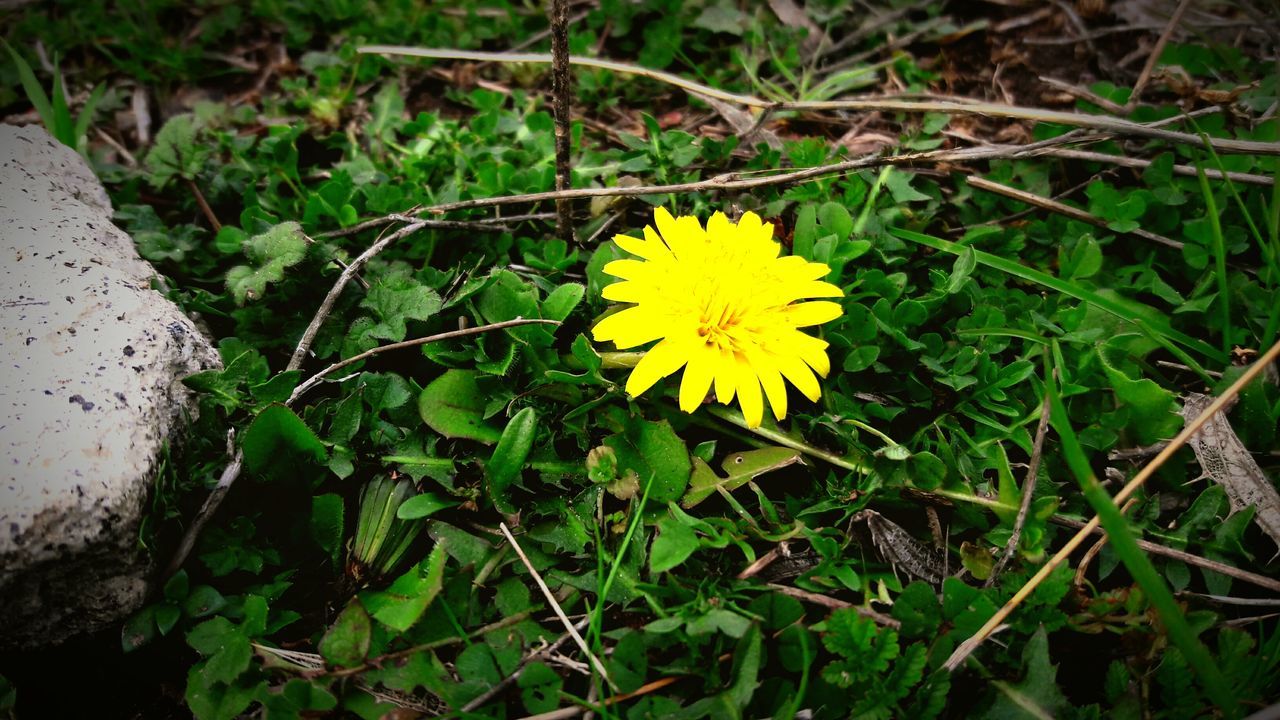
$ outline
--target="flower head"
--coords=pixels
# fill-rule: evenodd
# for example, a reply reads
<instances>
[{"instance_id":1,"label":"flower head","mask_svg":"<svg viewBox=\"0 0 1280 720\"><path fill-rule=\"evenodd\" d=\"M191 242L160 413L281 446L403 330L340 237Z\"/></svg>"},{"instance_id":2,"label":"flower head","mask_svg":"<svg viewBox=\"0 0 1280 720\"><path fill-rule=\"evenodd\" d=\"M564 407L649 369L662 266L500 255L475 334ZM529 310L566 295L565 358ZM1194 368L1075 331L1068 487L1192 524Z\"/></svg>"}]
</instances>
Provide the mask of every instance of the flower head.
<instances>
[{"instance_id":1,"label":"flower head","mask_svg":"<svg viewBox=\"0 0 1280 720\"><path fill-rule=\"evenodd\" d=\"M601 320L592 330L596 341L612 341L621 349L631 348L658 340L634 368L625 388L635 398L656 382L684 367L679 396L680 409L692 413L714 386L717 401L729 405L736 394L749 427L761 424L765 397L779 421L786 414L787 396L784 378L811 400L817 401L821 393L814 372L825 378L830 369L826 342L799 330L833 320L843 313L839 303L828 301L798 302L807 298L842 297L841 288L822 280L829 272L828 266L795 256L780 256L780 245L772 239L773 227L748 211L736 225L717 211L703 227L694 216L675 218L663 207L655 211L656 228L645 226L643 241L620 234L613 239L620 248L640 259L618 259L604 266L603 272L623 280L604 287L603 298L632 305Z\"/></svg>"}]
</instances>

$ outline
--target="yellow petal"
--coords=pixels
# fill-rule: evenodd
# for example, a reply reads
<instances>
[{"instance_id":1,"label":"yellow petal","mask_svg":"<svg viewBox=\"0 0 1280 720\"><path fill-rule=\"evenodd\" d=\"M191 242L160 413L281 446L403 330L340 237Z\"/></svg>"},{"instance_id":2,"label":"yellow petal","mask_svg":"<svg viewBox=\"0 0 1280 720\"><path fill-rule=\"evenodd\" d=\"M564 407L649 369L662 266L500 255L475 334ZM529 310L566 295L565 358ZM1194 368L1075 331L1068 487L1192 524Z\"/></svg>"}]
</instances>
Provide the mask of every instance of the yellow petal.
<instances>
[{"instance_id":1,"label":"yellow petal","mask_svg":"<svg viewBox=\"0 0 1280 720\"><path fill-rule=\"evenodd\" d=\"M810 366L821 376L825 377L830 371L830 361L825 351L828 346L828 342L794 330L783 336L782 345L788 348L790 354L798 357Z\"/></svg>"},{"instance_id":2,"label":"yellow petal","mask_svg":"<svg viewBox=\"0 0 1280 720\"><path fill-rule=\"evenodd\" d=\"M758 352L750 355L751 365L759 379L776 420L782 420L787 410L787 392L782 378L772 358L764 352Z\"/></svg>"},{"instance_id":3,"label":"yellow petal","mask_svg":"<svg viewBox=\"0 0 1280 720\"><path fill-rule=\"evenodd\" d=\"M743 357L735 363L737 394L745 421L749 428L759 427L763 417L763 402L759 380Z\"/></svg>"},{"instance_id":4,"label":"yellow petal","mask_svg":"<svg viewBox=\"0 0 1280 720\"><path fill-rule=\"evenodd\" d=\"M666 336L670 329L669 325L651 310L636 305L613 314L599 321L592 329L592 338L599 342L612 341L620 348L624 349L638 346Z\"/></svg>"},{"instance_id":5,"label":"yellow petal","mask_svg":"<svg viewBox=\"0 0 1280 720\"><path fill-rule=\"evenodd\" d=\"M690 216L674 218L666 208L661 206L655 209L655 222L664 242L679 258L692 261L700 248L706 241L706 235L697 218Z\"/></svg>"},{"instance_id":6,"label":"yellow petal","mask_svg":"<svg viewBox=\"0 0 1280 720\"><path fill-rule=\"evenodd\" d=\"M818 325L840 317L843 313L842 307L837 303L829 301L814 301L788 306L786 310L786 316L794 327L804 327Z\"/></svg>"},{"instance_id":7,"label":"yellow petal","mask_svg":"<svg viewBox=\"0 0 1280 720\"><path fill-rule=\"evenodd\" d=\"M602 298L623 303L643 303L649 301L657 301L661 302L664 298L660 290L654 284L632 281L619 281L604 287L601 293Z\"/></svg>"},{"instance_id":8,"label":"yellow petal","mask_svg":"<svg viewBox=\"0 0 1280 720\"><path fill-rule=\"evenodd\" d=\"M719 356L716 362L715 381L715 390L716 398L719 403L727 405L731 403L735 394L735 376L734 372L735 362L732 352L726 349L717 351Z\"/></svg>"},{"instance_id":9,"label":"yellow petal","mask_svg":"<svg viewBox=\"0 0 1280 720\"><path fill-rule=\"evenodd\" d=\"M653 263L631 259L621 259L609 262L602 269L603 273L625 280L650 279L660 275L657 265Z\"/></svg>"},{"instance_id":10,"label":"yellow petal","mask_svg":"<svg viewBox=\"0 0 1280 720\"><path fill-rule=\"evenodd\" d=\"M654 259L654 250L643 240L624 235L615 235L613 239L616 245L627 253L647 259Z\"/></svg>"},{"instance_id":11,"label":"yellow petal","mask_svg":"<svg viewBox=\"0 0 1280 720\"><path fill-rule=\"evenodd\" d=\"M679 393L679 403L682 411L691 413L703 402L710 388L716 369L716 362L719 356L718 351L713 347L704 344L691 350L689 361L684 372Z\"/></svg>"},{"instance_id":12,"label":"yellow petal","mask_svg":"<svg viewBox=\"0 0 1280 720\"><path fill-rule=\"evenodd\" d=\"M777 356L775 360L782 375L789 381L804 395L809 399L816 402L820 397L820 388L817 380L808 366L798 358L791 356Z\"/></svg>"},{"instance_id":13,"label":"yellow petal","mask_svg":"<svg viewBox=\"0 0 1280 720\"><path fill-rule=\"evenodd\" d=\"M648 351L633 370L626 384L626 392L633 397L639 396L660 379L673 373L687 362L687 341L667 338Z\"/></svg>"}]
</instances>

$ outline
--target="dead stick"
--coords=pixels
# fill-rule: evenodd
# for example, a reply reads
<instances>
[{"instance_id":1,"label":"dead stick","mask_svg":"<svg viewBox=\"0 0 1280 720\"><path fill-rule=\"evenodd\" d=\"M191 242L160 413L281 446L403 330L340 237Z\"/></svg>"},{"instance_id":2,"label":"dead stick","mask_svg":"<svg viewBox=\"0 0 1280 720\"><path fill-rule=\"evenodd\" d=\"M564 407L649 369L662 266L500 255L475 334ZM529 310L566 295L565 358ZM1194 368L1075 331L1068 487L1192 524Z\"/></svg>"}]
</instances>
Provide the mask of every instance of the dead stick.
<instances>
[{"instance_id":1,"label":"dead stick","mask_svg":"<svg viewBox=\"0 0 1280 720\"><path fill-rule=\"evenodd\" d=\"M560 191L568 190L571 186L570 134L570 115L572 80L569 58L568 37L568 0L549 0L549 7L552 54L552 88L555 123L556 188ZM557 224L557 233L562 241L570 244L574 243L570 200L566 198L556 200Z\"/></svg>"},{"instance_id":2,"label":"dead stick","mask_svg":"<svg viewBox=\"0 0 1280 720\"><path fill-rule=\"evenodd\" d=\"M1280 356L1280 341L1275 344L1191 422L1112 499L1117 505L1128 499L1212 417L1236 398L1240 391ZM1096 516L1087 523L1003 606L972 636L964 641L943 665L950 671L954 671L1008 616L1020 604L1091 534L1100 527L1100 519Z\"/></svg>"},{"instance_id":3,"label":"dead stick","mask_svg":"<svg viewBox=\"0 0 1280 720\"><path fill-rule=\"evenodd\" d=\"M1132 111L1136 106L1141 95L1144 90L1161 55L1166 44L1181 21L1183 15L1190 4L1190 0L1181 0L1158 39L1134 86L1129 98L1123 109L1126 113Z\"/></svg>"},{"instance_id":4,"label":"dead stick","mask_svg":"<svg viewBox=\"0 0 1280 720\"><path fill-rule=\"evenodd\" d=\"M1056 123L1203 147L1207 145L1218 152L1271 155L1280 155L1280 143L1202 137L1194 134L1163 130L1128 120L1108 116L984 102L896 100L872 97L848 100L777 102L754 96L727 92L671 74L621 62L574 56L569 58L572 64L644 76L670 84L692 93L749 106L785 110L839 110L905 112L936 112L1009 118ZM551 55L543 53L509 53L417 48L404 46L373 45L358 48L358 52L364 53L432 58L506 62L551 63Z\"/></svg>"},{"instance_id":5,"label":"dead stick","mask_svg":"<svg viewBox=\"0 0 1280 720\"><path fill-rule=\"evenodd\" d=\"M217 233L221 230L222 226L200 189L192 179L188 178L184 179L190 191L214 232Z\"/></svg>"},{"instance_id":6,"label":"dead stick","mask_svg":"<svg viewBox=\"0 0 1280 720\"><path fill-rule=\"evenodd\" d=\"M1104 229L1108 227L1105 220L1088 212L1063 203L975 176L966 176L966 182L973 187L995 193L1057 213ZM1179 250L1183 247L1183 243L1136 227L1128 233Z\"/></svg>"},{"instance_id":7,"label":"dead stick","mask_svg":"<svg viewBox=\"0 0 1280 720\"><path fill-rule=\"evenodd\" d=\"M1142 539L1136 539L1139 547L1152 554L1181 561L1187 564L1216 572L1280 594L1280 581L1226 564ZM1086 528L1086 522L1056 516L1050 520L1056 524L1076 529ZM1100 528L1095 528L1092 534L1104 535L1106 533Z\"/></svg>"},{"instance_id":8,"label":"dead stick","mask_svg":"<svg viewBox=\"0 0 1280 720\"><path fill-rule=\"evenodd\" d=\"M533 578L550 605L576 643L590 661L594 669L612 688L616 688L602 663L590 649L573 624L568 618L554 596L511 533L504 522L499 525L500 530L517 554Z\"/></svg>"},{"instance_id":9,"label":"dead stick","mask_svg":"<svg viewBox=\"0 0 1280 720\"><path fill-rule=\"evenodd\" d=\"M1022 490L1023 495L1011 536L1000 558L993 568L983 587L991 587L996 581L1011 557L1015 554L1038 480L1038 470L1049 423L1050 411L1050 401L1046 393L1041 409L1041 413Z\"/></svg>"},{"instance_id":10,"label":"dead stick","mask_svg":"<svg viewBox=\"0 0 1280 720\"><path fill-rule=\"evenodd\" d=\"M403 227L399 230L380 239L348 264L329 291L301 338L287 366L286 371L299 369L304 361L319 329L329 314L335 302L355 274L359 272L367 262L392 243L424 227L424 223L418 221Z\"/></svg>"},{"instance_id":11,"label":"dead stick","mask_svg":"<svg viewBox=\"0 0 1280 720\"><path fill-rule=\"evenodd\" d=\"M854 609L858 614L873 620L878 624L893 628L900 628L900 622L896 619L873 610L855 605L846 601L820 594L807 591L791 586L772 583L768 583L767 587L780 593L800 600L831 609Z\"/></svg>"},{"instance_id":12,"label":"dead stick","mask_svg":"<svg viewBox=\"0 0 1280 720\"><path fill-rule=\"evenodd\" d=\"M291 405L325 377L353 364L360 362L380 353L508 328L531 324L543 324L560 325L559 321L535 318L531 319L518 318L512 320L455 330L379 346L333 364L320 371L298 386L290 396L286 404Z\"/></svg>"}]
</instances>

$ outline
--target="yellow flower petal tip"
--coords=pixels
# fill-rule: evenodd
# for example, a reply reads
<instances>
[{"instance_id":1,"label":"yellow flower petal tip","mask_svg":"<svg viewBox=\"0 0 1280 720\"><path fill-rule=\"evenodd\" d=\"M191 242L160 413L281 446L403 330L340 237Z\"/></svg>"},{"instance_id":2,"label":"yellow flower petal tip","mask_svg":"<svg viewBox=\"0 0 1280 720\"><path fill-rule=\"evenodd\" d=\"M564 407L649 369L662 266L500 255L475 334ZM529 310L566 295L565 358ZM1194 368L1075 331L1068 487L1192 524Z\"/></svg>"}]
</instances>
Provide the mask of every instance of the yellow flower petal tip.
<instances>
[{"instance_id":1,"label":"yellow flower petal tip","mask_svg":"<svg viewBox=\"0 0 1280 720\"><path fill-rule=\"evenodd\" d=\"M715 387L714 398L727 405L737 398L749 427L761 424L766 400L775 418L782 420L787 408L784 379L813 401L819 398L817 375L825 377L830 369L825 342L800 331L841 317L840 303L812 298L842 298L840 287L821 280L829 273L824 265L793 257L780 257L781 247L773 238L773 226L748 212L736 224L718 212L704 225L692 216L675 217L662 206L654 212L654 225L644 228L644 240L618 235L616 245L636 258L606 264L604 272L621 280L607 287L604 298L631 304L597 324L592 336L627 348L658 341L635 366L625 388L633 398L645 392L659 380L684 368L679 395L680 409L692 413Z\"/></svg>"}]
</instances>

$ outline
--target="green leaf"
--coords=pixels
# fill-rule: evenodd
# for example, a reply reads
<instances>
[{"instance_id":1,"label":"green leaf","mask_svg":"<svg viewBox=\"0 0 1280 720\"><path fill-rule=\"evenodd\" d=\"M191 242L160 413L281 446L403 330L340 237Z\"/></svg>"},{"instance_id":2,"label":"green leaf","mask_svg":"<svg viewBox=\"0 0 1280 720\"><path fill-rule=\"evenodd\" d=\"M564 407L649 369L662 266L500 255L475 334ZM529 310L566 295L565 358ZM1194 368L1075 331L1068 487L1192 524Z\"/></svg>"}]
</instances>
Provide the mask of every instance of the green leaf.
<instances>
[{"instance_id":1,"label":"green leaf","mask_svg":"<svg viewBox=\"0 0 1280 720\"><path fill-rule=\"evenodd\" d=\"M176 177L193 180L203 168L212 153L210 145L198 139L200 129L194 116L187 113L172 116L157 133L151 149L146 156L143 164L149 181L155 188L163 187Z\"/></svg>"},{"instance_id":2,"label":"green leaf","mask_svg":"<svg viewBox=\"0 0 1280 720\"><path fill-rule=\"evenodd\" d=\"M421 493L403 502L397 510L396 516L403 520L415 520L428 517L441 510L458 505L458 501L436 493Z\"/></svg>"},{"instance_id":3,"label":"green leaf","mask_svg":"<svg viewBox=\"0 0 1280 720\"><path fill-rule=\"evenodd\" d=\"M313 496L310 520L310 534L320 548L330 555L331 560L336 564L344 539L344 501L341 495L332 493Z\"/></svg>"},{"instance_id":4,"label":"green leaf","mask_svg":"<svg viewBox=\"0 0 1280 720\"><path fill-rule=\"evenodd\" d=\"M386 591L372 591L362 594L361 598L372 617L393 630L405 632L416 623L443 588L443 573L447 557L444 544L437 544L428 558L402 575Z\"/></svg>"},{"instance_id":5,"label":"green leaf","mask_svg":"<svg viewBox=\"0 0 1280 720\"><path fill-rule=\"evenodd\" d=\"M327 456L325 445L293 411L281 404L274 404L267 407L260 412L243 434L241 445L247 467L253 472L270 477L288 474L297 474L300 462L322 464Z\"/></svg>"},{"instance_id":6,"label":"green leaf","mask_svg":"<svg viewBox=\"0 0 1280 720\"><path fill-rule=\"evenodd\" d=\"M649 557L651 572L657 573L669 571L683 563L697 548L699 544L697 536L692 529L670 516L663 516L657 523L657 535L653 542Z\"/></svg>"},{"instance_id":7,"label":"green leaf","mask_svg":"<svg viewBox=\"0 0 1280 720\"><path fill-rule=\"evenodd\" d=\"M206 665L198 664L189 670L185 699L196 720L234 720L240 717L254 700L262 684L247 686L236 683L228 685L209 678Z\"/></svg>"},{"instance_id":8,"label":"green leaf","mask_svg":"<svg viewBox=\"0 0 1280 720\"><path fill-rule=\"evenodd\" d=\"M368 613L358 598L353 598L325 634L319 644L319 651L329 665L340 667L353 667L361 664L369 652L372 632L372 623Z\"/></svg>"},{"instance_id":9,"label":"green leaf","mask_svg":"<svg viewBox=\"0 0 1280 720\"><path fill-rule=\"evenodd\" d=\"M624 430L605 439L604 444L614 450L618 461L619 472L624 474L629 471L635 474L642 486L652 478L650 502L661 505L681 497L687 488L692 468L688 451L684 443L676 434L667 421L652 422L637 418L630 418Z\"/></svg>"},{"instance_id":10,"label":"green leaf","mask_svg":"<svg viewBox=\"0 0 1280 720\"><path fill-rule=\"evenodd\" d=\"M559 695L563 682L559 675L547 665L539 660L528 663L518 679L518 685L521 691L521 699L527 713L536 714L548 712L556 709L561 701Z\"/></svg>"},{"instance_id":11,"label":"green leaf","mask_svg":"<svg viewBox=\"0 0 1280 720\"><path fill-rule=\"evenodd\" d=\"M508 270L497 270L490 276L494 279L477 298L476 305L485 322L494 323L521 318L542 318L537 300L538 292L514 273ZM549 346L553 341L553 336L544 326L530 325L509 328L504 332L520 341L541 346Z\"/></svg>"},{"instance_id":12,"label":"green leaf","mask_svg":"<svg viewBox=\"0 0 1280 720\"><path fill-rule=\"evenodd\" d=\"M1110 342L1096 350L1107 378L1121 403L1129 410L1130 420L1128 427L1139 444L1150 444L1173 436L1182 426L1183 420L1178 413L1178 402L1172 392L1161 387L1149 378L1132 379L1111 359L1116 350Z\"/></svg>"},{"instance_id":13,"label":"green leaf","mask_svg":"<svg viewBox=\"0 0 1280 720\"><path fill-rule=\"evenodd\" d=\"M236 266L227 271L226 285L238 305L243 305L248 300L259 300L265 292L267 284L281 281L287 268L297 264L305 257L308 241L299 224L291 221L279 224L266 232L247 239L243 246L243 251L252 264Z\"/></svg>"},{"instance_id":14,"label":"green leaf","mask_svg":"<svg viewBox=\"0 0 1280 720\"><path fill-rule=\"evenodd\" d=\"M187 637L188 644L207 658L202 673L203 677L212 682L231 683L249 668L252 652L249 638L244 630L222 617L216 617L193 628Z\"/></svg>"},{"instance_id":15,"label":"green leaf","mask_svg":"<svg viewBox=\"0 0 1280 720\"><path fill-rule=\"evenodd\" d=\"M507 497L508 487L518 478L531 450L537 431L537 414L533 407L525 407L513 416L504 430L489 460L485 466L489 496L497 508L508 512L514 509Z\"/></svg>"},{"instance_id":16,"label":"green leaf","mask_svg":"<svg viewBox=\"0 0 1280 720\"><path fill-rule=\"evenodd\" d=\"M582 285L575 283L568 283L558 287L548 295L542 304L542 314L544 318L562 321L574 310L584 297L586 288Z\"/></svg>"},{"instance_id":17,"label":"green leaf","mask_svg":"<svg viewBox=\"0 0 1280 720\"><path fill-rule=\"evenodd\" d=\"M992 682L1001 693L984 716L991 720L1010 720L1028 718L1035 720L1044 720L1059 717L1070 707L1070 702L1063 694L1056 683L1056 667L1050 663L1047 634L1042 626L1033 634L1023 653L1025 672L1023 680L1016 684L999 681Z\"/></svg>"},{"instance_id":18,"label":"green leaf","mask_svg":"<svg viewBox=\"0 0 1280 720\"><path fill-rule=\"evenodd\" d=\"M368 336L393 342L403 341L407 335L407 320L425 321L441 310L442 301L436 291L419 283L408 275L396 274L381 279L372 286L359 306L371 310L378 322L366 331Z\"/></svg>"},{"instance_id":19,"label":"green leaf","mask_svg":"<svg viewBox=\"0 0 1280 720\"><path fill-rule=\"evenodd\" d=\"M147 606L128 618L121 629L121 645L123 652L128 653L148 644L155 638L157 631L155 612L155 606Z\"/></svg>"},{"instance_id":20,"label":"green leaf","mask_svg":"<svg viewBox=\"0 0 1280 720\"><path fill-rule=\"evenodd\" d=\"M475 381L479 375L476 371L450 369L429 384L422 392L419 398L419 414L425 424L445 437L471 439L487 444L495 443L501 438L502 432L484 420L484 413L488 400Z\"/></svg>"}]
</instances>

